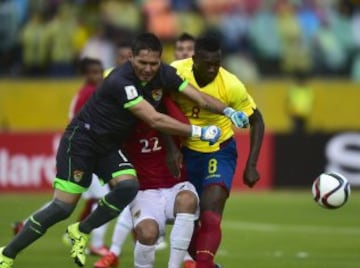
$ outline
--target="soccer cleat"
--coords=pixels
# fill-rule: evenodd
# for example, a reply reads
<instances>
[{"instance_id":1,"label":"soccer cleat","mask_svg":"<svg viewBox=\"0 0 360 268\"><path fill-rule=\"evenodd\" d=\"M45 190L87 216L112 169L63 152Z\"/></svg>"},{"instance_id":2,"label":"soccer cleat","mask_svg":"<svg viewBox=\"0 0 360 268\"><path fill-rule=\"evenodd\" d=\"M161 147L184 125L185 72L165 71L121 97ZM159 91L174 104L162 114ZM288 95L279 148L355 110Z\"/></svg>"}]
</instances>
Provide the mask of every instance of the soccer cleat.
<instances>
[{"instance_id":1,"label":"soccer cleat","mask_svg":"<svg viewBox=\"0 0 360 268\"><path fill-rule=\"evenodd\" d=\"M105 246L97 247L96 248L91 246L89 248L89 254L96 256L98 256L102 257L108 254L109 253L109 249Z\"/></svg>"},{"instance_id":2,"label":"soccer cleat","mask_svg":"<svg viewBox=\"0 0 360 268\"><path fill-rule=\"evenodd\" d=\"M110 251L109 250L108 254L107 254L101 258L101 259L94 263L94 267L97 268L114 268L118 267L118 258L115 254Z\"/></svg>"},{"instance_id":3,"label":"soccer cleat","mask_svg":"<svg viewBox=\"0 0 360 268\"><path fill-rule=\"evenodd\" d=\"M71 240L73 245L71 251L70 250L71 256L75 262L78 266L82 267L85 265L86 259L86 248L89 236L88 234L83 233L79 231L79 223L75 223L69 226L68 226L66 231L68 236Z\"/></svg>"},{"instance_id":4,"label":"soccer cleat","mask_svg":"<svg viewBox=\"0 0 360 268\"><path fill-rule=\"evenodd\" d=\"M222 266L218 264L215 264L214 268L222 268Z\"/></svg>"},{"instance_id":5,"label":"soccer cleat","mask_svg":"<svg viewBox=\"0 0 360 268\"><path fill-rule=\"evenodd\" d=\"M192 260L186 260L185 262L184 260L183 267L184 268L196 268L196 262Z\"/></svg>"},{"instance_id":6,"label":"soccer cleat","mask_svg":"<svg viewBox=\"0 0 360 268\"><path fill-rule=\"evenodd\" d=\"M17 221L13 223L12 226L13 234L15 235L20 232L23 228L24 224L22 221Z\"/></svg>"},{"instance_id":7,"label":"soccer cleat","mask_svg":"<svg viewBox=\"0 0 360 268\"><path fill-rule=\"evenodd\" d=\"M0 249L0 268L9 268L13 267L14 259L7 257L4 255L2 253L4 249L4 247L3 247L1 248Z\"/></svg>"}]
</instances>

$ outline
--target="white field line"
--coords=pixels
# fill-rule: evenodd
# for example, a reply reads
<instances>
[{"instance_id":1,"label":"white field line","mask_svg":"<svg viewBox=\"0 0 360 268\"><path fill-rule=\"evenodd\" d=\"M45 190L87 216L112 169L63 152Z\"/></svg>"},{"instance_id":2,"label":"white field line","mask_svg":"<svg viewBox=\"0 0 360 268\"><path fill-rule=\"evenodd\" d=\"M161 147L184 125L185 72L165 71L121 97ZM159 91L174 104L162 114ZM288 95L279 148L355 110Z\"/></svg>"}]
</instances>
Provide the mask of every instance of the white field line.
<instances>
[{"instance_id":1,"label":"white field line","mask_svg":"<svg viewBox=\"0 0 360 268\"><path fill-rule=\"evenodd\" d=\"M253 222L237 221L233 221L223 220L222 223L222 227L237 230L241 230L267 232L287 232L300 233L323 234L329 234L352 235L360 235L360 228L350 227L333 227L329 226L309 225L295 225L281 224Z\"/></svg>"}]
</instances>

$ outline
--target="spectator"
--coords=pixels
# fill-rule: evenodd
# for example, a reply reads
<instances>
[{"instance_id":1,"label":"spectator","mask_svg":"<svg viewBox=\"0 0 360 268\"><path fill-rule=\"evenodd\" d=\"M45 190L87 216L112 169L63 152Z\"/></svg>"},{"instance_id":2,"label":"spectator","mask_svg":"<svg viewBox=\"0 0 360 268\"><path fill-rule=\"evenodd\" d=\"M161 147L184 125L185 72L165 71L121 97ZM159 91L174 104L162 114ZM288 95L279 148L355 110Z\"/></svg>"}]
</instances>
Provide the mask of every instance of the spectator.
<instances>
[{"instance_id":1,"label":"spectator","mask_svg":"<svg viewBox=\"0 0 360 268\"><path fill-rule=\"evenodd\" d=\"M14 59L16 55L15 47L19 28L21 20L20 16L19 11L15 2L11 0L1 0L0 3L0 64L0 73L3 72L8 71L9 67Z\"/></svg>"},{"instance_id":2,"label":"spectator","mask_svg":"<svg viewBox=\"0 0 360 268\"><path fill-rule=\"evenodd\" d=\"M48 25L46 30L47 34L49 48L50 62L50 74L54 76L69 76L74 74L74 63L76 52L74 42L74 37L77 25L76 23L74 11L70 5L66 4L62 4L59 8L58 12Z\"/></svg>"},{"instance_id":3,"label":"spectator","mask_svg":"<svg viewBox=\"0 0 360 268\"><path fill-rule=\"evenodd\" d=\"M106 35L103 27L99 25L97 29L95 34L89 39L81 53L81 58L86 57L95 58L99 59L102 63L105 69L111 68L115 65L115 61L114 57L115 53L115 49L113 43L108 39Z\"/></svg>"},{"instance_id":4,"label":"spectator","mask_svg":"<svg viewBox=\"0 0 360 268\"><path fill-rule=\"evenodd\" d=\"M47 46L46 26L44 22L42 14L39 12L34 12L31 16L29 21L25 25L23 29L21 37L22 51L23 59L22 59L25 70L25 74L33 76L44 74L44 72L47 62L48 49Z\"/></svg>"},{"instance_id":5,"label":"spectator","mask_svg":"<svg viewBox=\"0 0 360 268\"><path fill-rule=\"evenodd\" d=\"M308 76L305 72L298 71L293 74L293 85L288 89L287 98L287 102L286 106L288 114L292 122L292 130L294 134L303 134L307 132L307 127L309 119L310 119L314 101L314 94L312 88L308 84Z\"/></svg>"},{"instance_id":6,"label":"spectator","mask_svg":"<svg viewBox=\"0 0 360 268\"><path fill-rule=\"evenodd\" d=\"M318 64L317 68L322 72L328 72L332 73L339 72L345 66L346 62L346 52L344 48L336 37L332 29L327 17L323 17L321 21L321 25L318 33L315 40L316 48L319 51L316 54L319 60L315 60Z\"/></svg>"},{"instance_id":7,"label":"spectator","mask_svg":"<svg viewBox=\"0 0 360 268\"><path fill-rule=\"evenodd\" d=\"M289 73L299 70L304 71L309 71L311 67L311 62L310 51L305 45L302 34L300 26L293 6L287 1L280 1L277 7L278 15L277 22L278 32L279 32L282 44L281 65L282 71Z\"/></svg>"},{"instance_id":8,"label":"spectator","mask_svg":"<svg viewBox=\"0 0 360 268\"><path fill-rule=\"evenodd\" d=\"M249 34L250 43L254 49L254 53L256 58L259 65L260 70L264 73L269 74L277 73L278 71L279 60L282 47L281 46L278 28L277 29L276 22L276 18L274 14L271 9L271 5L267 2L263 2L261 8L254 16L250 23Z\"/></svg>"},{"instance_id":9,"label":"spectator","mask_svg":"<svg viewBox=\"0 0 360 268\"><path fill-rule=\"evenodd\" d=\"M249 17L246 11L246 7L244 2L240 1L231 1L227 6L220 20L220 30L223 34L223 43L224 49L228 52L238 52L236 51L247 49L247 39L249 24Z\"/></svg>"}]
</instances>

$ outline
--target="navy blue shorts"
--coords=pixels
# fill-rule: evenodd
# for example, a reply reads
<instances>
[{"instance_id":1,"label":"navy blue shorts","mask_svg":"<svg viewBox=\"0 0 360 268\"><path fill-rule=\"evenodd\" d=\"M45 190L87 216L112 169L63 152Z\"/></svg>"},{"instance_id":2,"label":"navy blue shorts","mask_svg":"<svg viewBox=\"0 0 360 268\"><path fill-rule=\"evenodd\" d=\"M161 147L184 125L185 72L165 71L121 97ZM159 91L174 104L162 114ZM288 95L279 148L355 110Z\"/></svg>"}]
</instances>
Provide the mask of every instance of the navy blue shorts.
<instances>
[{"instance_id":1,"label":"navy blue shorts","mask_svg":"<svg viewBox=\"0 0 360 268\"><path fill-rule=\"evenodd\" d=\"M194 184L199 195L201 195L203 189L210 184L217 184L226 188L228 192L230 192L237 161L237 152L235 140L232 138L222 143L220 150L212 153L204 153L191 150L185 147L182 149L184 158L185 165L190 182Z\"/></svg>"}]
</instances>

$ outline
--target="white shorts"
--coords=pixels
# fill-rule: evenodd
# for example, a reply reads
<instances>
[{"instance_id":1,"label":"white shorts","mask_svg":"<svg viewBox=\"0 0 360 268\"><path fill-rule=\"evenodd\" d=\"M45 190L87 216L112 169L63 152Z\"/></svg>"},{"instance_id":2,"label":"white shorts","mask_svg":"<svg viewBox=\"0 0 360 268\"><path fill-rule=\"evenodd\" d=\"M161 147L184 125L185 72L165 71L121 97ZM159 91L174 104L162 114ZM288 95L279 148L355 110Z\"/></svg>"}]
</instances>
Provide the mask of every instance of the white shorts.
<instances>
[{"instance_id":1,"label":"white shorts","mask_svg":"<svg viewBox=\"0 0 360 268\"><path fill-rule=\"evenodd\" d=\"M166 223L174 220L174 211L175 199L178 193L185 190L188 190L194 193L197 197L198 207L196 214L197 218L199 214L199 198L197 194L194 186L189 182L182 182L177 184L170 188L151 189L147 190L139 191L137 195L133 201L129 205L131 213L133 219L134 227L144 219L152 219L156 221L159 226L159 230L160 234L165 234L165 229Z\"/></svg>"},{"instance_id":2,"label":"white shorts","mask_svg":"<svg viewBox=\"0 0 360 268\"><path fill-rule=\"evenodd\" d=\"M88 199L93 199L91 198L98 199L99 199L109 192L109 188L108 184L102 185L101 184L98 178L94 173L92 176L92 182L90 186L87 191L82 194L82 197L87 200Z\"/></svg>"}]
</instances>

